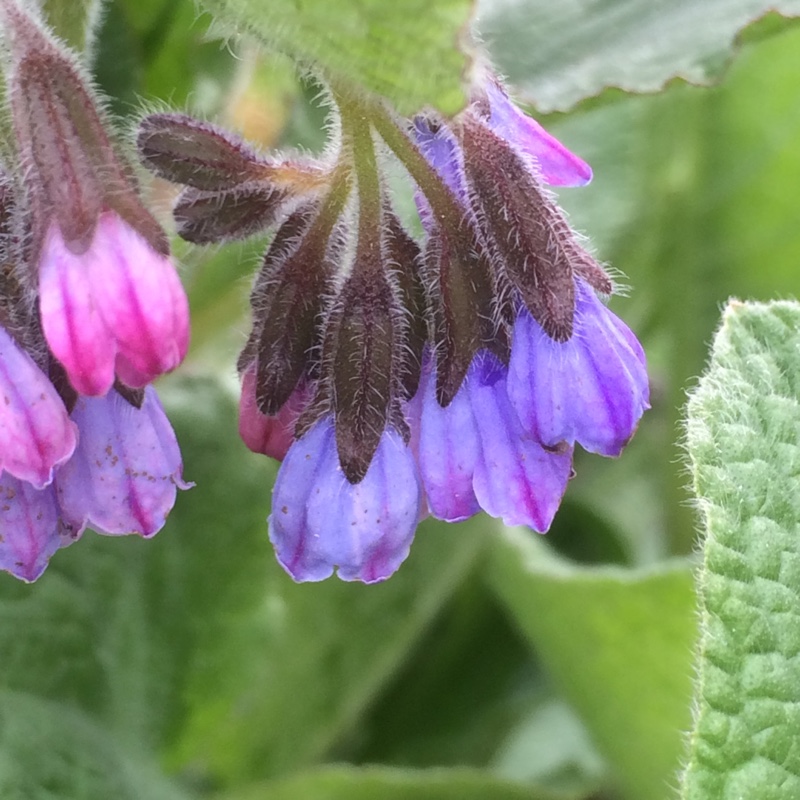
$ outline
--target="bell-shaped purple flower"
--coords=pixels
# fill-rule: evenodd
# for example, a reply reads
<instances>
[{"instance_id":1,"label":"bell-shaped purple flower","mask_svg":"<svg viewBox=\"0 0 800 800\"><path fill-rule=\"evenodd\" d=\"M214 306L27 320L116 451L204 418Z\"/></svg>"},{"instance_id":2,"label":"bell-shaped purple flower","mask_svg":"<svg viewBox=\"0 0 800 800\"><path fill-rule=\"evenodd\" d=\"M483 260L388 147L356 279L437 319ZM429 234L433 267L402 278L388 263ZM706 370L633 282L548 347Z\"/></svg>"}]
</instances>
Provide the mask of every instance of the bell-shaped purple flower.
<instances>
[{"instance_id":1,"label":"bell-shaped purple flower","mask_svg":"<svg viewBox=\"0 0 800 800\"><path fill-rule=\"evenodd\" d=\"M129 387L142 387L164 372L172 370L182 361L188 347L189 329L188 301L170 258L153 249L149 243L113 211L101 213L89 248L78 254L68 247L57 224L52 222L45 239L40 262L40 304L43 330L49 346L66 370L73 387L83 395L102 396L112 387L116 373Z\"/></svg>"},{"instance_id":2,"label":"bell-shaped purple flower","mask_svg":"<svg viewBox=\"0 0 800 800\"><path fill-rule=\"evenodd\" d=\"M51 556L60 548L70 544L81 534L81 528L73 526L62 520L53 485L38 490L28 482L16 479L7 472L0 472L0 569L8 572L23 581L33 582L43 573Z\"/></svg>"},{"instance_id":3,"label":"bell-shaped purple flower","mask_svg":"<svg viewBox=\"0 0 800 800\"><path fill-rule=\"evenodd\" d=\"M291 446L281 466L274 488L269 533L280 564L297 581L320 581L330 576L336 567L342 580L372 583L384 580L393 574L407 557L420 514L421 492L413 454L396 431L389 426L383 434L364 478L354 485L347 480L339 463L334 428L331 417L324 417Z\"/></svg>"},{"instance_id":4,"label":"bell-shaped purple flower","mask_svg":"<svg viewBox=\"0 0 800 800\"><path fill-rule=\"evenodd\" d=\"M49 379L28 354L18 346L5 329L0 326L0 472L4 471L40 490L52 481L54 468L66 461L71 456L76 444L76 429L74 423L70 421L64 404Z\"/></svg>"},{"instance_id":5,"label":"bell-shaped purple flower","mask_svg":"<svg viewBox=\"0 0 800 800\"><path fill-rule=\"evenodd\" d=\"M490 355L485 355L476 363L473 373L465 383L481 440L480 457L476 464L473 486L479 504L489 515L502 519L506 525L525 525L539 532L547 532L559 507L572 471L572 447L564 446L550 450L544 448L539 440L525 433L509 400L507 390L507 370Z\"/></svg>"},{"instance_id":6,"label":"bell-shaped purple flower","mask_svg":"<svg viewBox=\"0 0 800 800\"><path fill-rule=\"evenodd\" d=\"M649 388L644 351L631 330L599 300L589 286L579 279L576 283L576 302L574 332L568 342L558 342L549 337L523 306L520 310L515 323L508 379L508 395L525 431L547 447L578 443L586 450L608 456L618 456L635 431L642 414L649 406Z\"/></svg>"},{"instance_id":7,"label":"bell-shaped purple flower","mask_svg":"<svg viewBox=\"0 0 800 800\"><path fill-rule=\"evenodd\" d=\"M79 443L71 459L59 469L56 478L58 501L65 517L91 527L101 533L113 535L136 533L148 538L160 530L175 502L177 490L191 487L182 480L182 460L175 436L154 389L147 387L141 408L134 407L115 391L102 398L81 397L71 415L81 431Z\"/></svg>"},{"instance_id":8,"label":"bell-shaped purple flower","mask_svg":"<svg viewBox=\"0 0 800 800\"><path fill-rule=\"evenodd\" d=\"M563 446L555 450L547 450L533 437L525 432L509 400L506 386L507 370L495 357L483 352L475 359L461 388L449 405L444 409L437 403L428 361L420 390L424 394L411 421L412 428L418 427L417 457L429 510L433 516L448 521L463 520L481 509L511 525L526 525L542 533L548 529L559 506L571 474L572 448Z\"/></svg>"}]
</instances>

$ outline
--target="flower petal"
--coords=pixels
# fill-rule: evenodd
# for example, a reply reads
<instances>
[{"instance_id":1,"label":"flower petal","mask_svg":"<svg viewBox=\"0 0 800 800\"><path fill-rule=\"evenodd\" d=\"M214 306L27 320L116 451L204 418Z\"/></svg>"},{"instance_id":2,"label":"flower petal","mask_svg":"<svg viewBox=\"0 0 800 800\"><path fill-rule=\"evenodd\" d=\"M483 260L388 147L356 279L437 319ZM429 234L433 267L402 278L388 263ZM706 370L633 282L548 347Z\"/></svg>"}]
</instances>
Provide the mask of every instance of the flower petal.
<instances>
[{"instance_id":1,"label":"flower petal","mask_svg":"<svg viewBox=\"0 0 800 800\"><path fill-rule=\"evenodd\" d=\"M490 515L502 519L506 525L525 525L543 533L548 529L559 506L571 474L572 455L571 448L565 448L559 452L546 451L540 444L524 433L508 398L506 387L506 371L490 356L484 356L483 375L476 371L467 385L469 397L480 434L481 452L475 469L474 490L481 507Z\"/></svg>"},{"instance_id":2,"label":"flower petal","mask_svg":"<svg viewBox=\"0 0 800 800\"><path fill-rule=\"evenodd\" d=\"M21 349L4 329L0 326L0 471L5 470L12 475L41 489L52 481L54 468L68 459L76 447L76 428L69 418L64 404L48 378L25 351Z\"/></svg>"},{"instance_id":3,"label":"flower petal","mask_svg":"<svg viewBox=\"0 0 800 800\"><path fill-rule=\"evenodd\" d=\"M464 385L445 409L436 400L435 377L430 359L423 371L419 393L422 399L419 423L418 462L430 512L434 517L450 522L457 522L472 516L480 510L472 485L474 470L480 453L480 441L468 394ZM469 374L465 382L470 380Z\"/></svg>"},{"instance_id":4,"label":"flower petal","mask_svg":"<svg viewBox=\"0 0 800 800\"><path fill-rule=\"evenodd\" d=\"M515 325L508 381L509 396L525 431L547 447L578 442L587 450L609 456L618 456L633 434L641 416L649 406L649 387L643 350L630 329L606 307L582 281L577 281L575 326L573 336L564 343L554 342L524 308L519 312Z\"/></svg>"},{"instance_id":5,"label":"flower petal","mask_svg":"<svg viewBox=\"0 0 800 800\"><path fill-rule=\"evenodd\" d=\"M419 148L427 160L452 191L462 202L466 202L467 192L461 149L456 139L447 127L443 125L434 130L430 122L424 117L420 116L414 119L414 137Z\"/></svg>"},{"instance_id":6,"label":"flower petal","mask_svg":"<svg viewBox=\"0 0 800 800\"><path fill-rule=\"evenodd\" d=\"M35 581L44 571L51 556L60 548L72 543L81 533L60 522L55 492L52 486L39 490L27 482L18 480L6 472L0 472L0 568L27 582Z\"/></svg>"},{"instance_id":7,"label":"flower petal","mask_svg":"<svg viewBox=\"0 0 800 800\"><path fill-rule=\"evenodd\" d=\"M43 331L49 346L56 358L64 365L72 385L79 393L90 396L104 395L113 385L116 347L93 293L91 281L84 266L87 253L77 255L67 248L60 230L54 221L47 232L40 261L39 278L40 306Z\"/></svg>"},{"instance_id":8,"label":"flower petal","mask_svg":"<svg viewBox=\"0 0 800 800\"><path fill-rule=\"evenodd\" d=\"M189 339L188 302L179 278L169 258L155 251L144 238L114 212L104 212L99 218L92 245L85 255L85 269L91 283L93 295L108 328L115 340L121 357L117 365L122 380L128 385L139 388L179 365L186 353Z\"/></svg>"},{"instance_id":9,"label":"flower petal","mask_svg":"<svg viewBox=\"0 0 800 800\"><path fill-rule=\"evenodd\" d=\"M284 458L293 441L296 422L311 398L309 388L302 383L294 391L288 400L276 415L263 415L257 407L255 388L255 379L256 369L254 364L243 374L239 410L239 433L246 446L255 453L261 453L280 461Z\"/></svg>"},{"instance_id":10,"label":"flower petal","mask_svg":"<svg viewBox=\"0 0 800 800\"><path fill-rule=\"evenodd\" d=\"M176 438L154 390L148 386L142 408L136 409L113 390L105 398L80 398L71 416L80 429L80 439L73 457L57 471L56 480L59 502L65 517L83 522L101 533L112 534L137 533L148 538L160 530L175 502L177 489L190 487L182 479L182 461Z\"/></svg>"},{"instance_id":11,"label":"flower petal","mask_svg":"<svg viewBox=\"0 0 800 800\"><path fill-rule=\"evenodd\" d=\"M372 583L384 580L394 573L408 554L420 512L421 493L413 455L394 430L385 430L364 480L354 485L348 482L339 466L333 425L330 419L324 419L291 446L278 474L273 495L273 510L269 520L270 537L280 563L296 581L319 581L331 575L335 566L341 579Z\"/></svg>"},{"instance_id":12,"label":"flower petal","mask_svg":"<svg viewBox=\"0 0 800 800\"><path fill-rule=\"evenodd\" d=\"M554 186L583 186L592 180L592 171L589 165L570 151L537 122L520 110L508 96L501 86L492 79L488 79L485 88L489 102L490 112L489 126L499 135L516 146L520 151L534 158L544 183Z\"/></svg>"}]
</instances>

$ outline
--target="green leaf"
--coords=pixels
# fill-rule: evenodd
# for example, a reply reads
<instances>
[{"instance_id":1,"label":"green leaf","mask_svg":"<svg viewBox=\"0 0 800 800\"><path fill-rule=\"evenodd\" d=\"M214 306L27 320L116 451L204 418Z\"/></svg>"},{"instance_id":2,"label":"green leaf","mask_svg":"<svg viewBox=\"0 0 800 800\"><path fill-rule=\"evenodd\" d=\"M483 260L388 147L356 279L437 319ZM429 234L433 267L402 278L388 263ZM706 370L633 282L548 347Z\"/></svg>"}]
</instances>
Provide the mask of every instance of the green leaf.
<instances>
[{"instance_id":1,"label":"green leaf","mask_svg":"<svg viewBox=\"0 0 800 800\"><path fill-rule=\"evenodd\" d=\"M695 486L706 529L699 585L702 612L695 719L682 795L687 800L757 797L773 800L800 796L800 758L797 747L797 732L800 727L800 626L800 498L797 481L800 464L800 305L789 301L763 304L730 302L713 345L710 367L690 400L687 433Z\"/></svg>"},{"instance_id":2,"label":"green leaf","mask_svg":"<svg viewBox=\"0 0 800 800\"><path fill-rule=\"evenodd\" d=\"M340 81L358 86L388 98L402 114L412 114L428 103L447 113L457 112L465 102L461 81L468 59L458 47L473 9L471 0L362 0L305 0L298 2L289 0L202 0L225 27L246 29L270 47L289 56L297 64L318 69Z\"/></svg>"},{"instance_id":3,"label":"green leaf","mask_svg":"<svg viewBox=\"0 0 800 800\"><path fill-rule=\"evenodd\" d=\"M461 800L572 800L576 795L546 792L507 781L477 770L461 769L405 770L378 767L364 768L342 767L325 768L319 771L220 795L216 800L348 800Z\"/></svg>"},{"instance_id":4,"label":"green leaf","mask_svg":"<svg viewBox=\"0 0 800 800\"><path fill-rule=\"evenodd\" d=\"M93 31L100 15L101 0L45 0L42 4L45 19L60 38L78 52L83 52L91 48Z\"/></svg>"},{"instance_id":5,"label":"green leaf","mask_svg":"<svg viewBox=\"0 0 800 800\"><path fill-rule=\"evenodd\" d=\"M403 670L386 690L363 724L360 747L335 754L351 761L421 767L460 765L485 766L505 740L509 729L517 724L531 708L539 705L546 688L532 661L527 644L508 620L505 611L482 583L471 579L455 596L411 654Z\"/></svg>"},{"instance_id":6,"label":"green leaf","mask_svg":"<svg viewBox=\"0 0 800 800\"><path fill-rule=\"evenodd\" d=\"M0 691L0 795L6 800L53 800L58 797L73 800L187 800L187 795L160 775L157 765L132 752L89 717L65 703L52 703L26 694ZM57 662L51 662L51 668L57 668Z\"/></svg>"},{"instance_id":7,"label":"green leaf","mask_svg":"<svg viewBox=\"0 0 800 800\"><path fill-rule=\"evenodd\" d=\"M490 580L556 682L581 716L599 749L617 769L621 781L635 800L655 800L667 796L667 787L673 783L682 748L681 731L688 727L691 683L691 648L695 637L694 600L690 571L685 563L669 564L648 570L577 567L557 558L526 529L507 529L500 534L490 567Z\"/></svg>"},{"instance_id":8,"label":"green leaf","mask_svg":"<svg viewBox=\"0 0 800 800\"><path fill-rule=\"evenodd\" d=\"M262 601L247 614L218 620L217 643L211 642L191 672L186 696L191 712L176 758L176 764L205 763L213 773L229 780L273 775L316 762L347 738L360 735L363 713L412 652L420 638L472 569L486 539L483 519L456 531L446 525L425 523L419 529L409 559L389 582L373 586L349 584L333 579L317 584L295 585L270 554L261 577ZM265 487L262 500L266 517L269 492ZM261 532L266 541L266 524Z\"/></svg>"},{"instance_id":9,"label":"green leaf","mask_svg":"<svg viewBox=\"0 0 800 800\"><path fill-rule=\"evenodd\" d=\"M734 53L739 32L771 10L789 17L800 15L799 0L657 0L617 0L588 0L578 3L554 3L547 0L479 0L479 28L501 69L526 98L542 111L564 110L610 86L637 92L658 90L676 76L694 83L707 83L718 77Z\"/></svg>"},{"instance_id":10,"label":"green leaf","mask_svg":"<svg viewBox=\"0 0 800 800\"><path fill-rule=\"evenodd\" d=\"M211 40L208 31L209 18L206 14L198 17L196 5L190 0L116 0L109 4L98 31L97 54L94 65L98 83L110 95L111 107L118 115L132 114L141 106L141 97L151 104L165 101L174 106L183 106L190 101L195 113L215 112L229 97L229 86L236 63L220 40Z\"/></svg>"}]
</instances>

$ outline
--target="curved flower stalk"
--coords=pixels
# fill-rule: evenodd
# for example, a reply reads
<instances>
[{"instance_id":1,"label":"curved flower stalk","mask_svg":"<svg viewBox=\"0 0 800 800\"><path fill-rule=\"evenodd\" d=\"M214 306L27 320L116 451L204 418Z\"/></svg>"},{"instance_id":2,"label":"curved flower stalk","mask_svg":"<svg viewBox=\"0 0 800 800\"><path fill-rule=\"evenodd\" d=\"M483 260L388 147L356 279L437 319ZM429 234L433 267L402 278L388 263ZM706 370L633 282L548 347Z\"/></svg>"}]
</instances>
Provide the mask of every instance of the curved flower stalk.
<instances>
[{"instance_id":1,"label":"curved flower stalk","mask_svg":"<svg viewBox=\"0 0 800 800\"><path fill-rule=\"evenodd\" d=\"M324 161L265 158L225 131L180 115L154 115L143 120L139 137L140 155L148 168L186 186L174 209L183 237L200 243L246 236L256 229L277 228L251 293L253 328L238 362L243 385L239 428L249 448L281 459L268 529L280 563L296 581L321 580L338 570L339 578L372 582L388 578L406 557L417 522L426 513L448 521L462 520L482 509L511 525L523 524L543 533L549 528L571 476L573 444L608 455L618 455L648 404L644 356L632 333L595 296L611 294L613 282L580 242L544 185L579 186L591 180L591 168L515 107L498 80L486 71L474 85L471 105L451 121L429 112L409 123L398 118L381 102L333 85L330 92L338 115L334 139ZM415 183L426 240L419 244L406 231L391 207L376 145L377 138L402 164ZM220 219L211 219L210 208L221 209Z\"/></svg>"}]
</instances>

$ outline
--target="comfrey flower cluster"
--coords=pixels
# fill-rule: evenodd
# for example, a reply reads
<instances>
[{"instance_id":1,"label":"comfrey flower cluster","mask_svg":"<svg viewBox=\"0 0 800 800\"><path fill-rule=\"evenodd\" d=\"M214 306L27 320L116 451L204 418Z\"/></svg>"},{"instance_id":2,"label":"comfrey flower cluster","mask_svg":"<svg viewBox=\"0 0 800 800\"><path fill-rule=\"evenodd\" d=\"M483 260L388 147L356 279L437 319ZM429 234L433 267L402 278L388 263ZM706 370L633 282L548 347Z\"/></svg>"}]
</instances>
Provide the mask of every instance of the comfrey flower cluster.
<instances>
[{"instance_id":1,"label":"comfrey flower cluster","mask_svg":"<svg viewBox=\"0 0 800 800\"><path fill-rule=\"evenodd\" d=\"M591 180L590 168L516 108L497 79L486 71L474 84L470 105L452 121L430 112L410 122L397 118L382 102L331 86L334 139L323 159L264 157L230 133L180 114L154 114L143 120L138 135L140 158L154 173L184 186L173 210L180 235L194 243L221 242L276 228L251 294L253 328L238 362L242 381L240 432L250 449L282 460L274 491L268 529L280 563L296 581L317 581L332 575L370 583L388 578L406 558L417 524L427 514L448 521L464 520L482 509L507 523L547 531L570 479L574 444L607 456L619 455L649 403L644 353L632 333L597 297L612 293L613 282L576 236L545 185L581 185ZM415 183L425 239L420 245L405 229L391 202L384 169L389 158L399 160Z\"/></svg>"},{"instance_id":2,"label":"comfrey flower cluster","mask_svg":"<svg viewBox=\"0 0 800 800\"><path fill-rule=\"evenodd\" d=\"M181 458L175 437L150 381L181 362L188 344L188 303L170 258L164 233L140 201L131 168L120 159L76 59L32 16L13 0L0 0L0 28L4 37L5 78L17 148L12 160L0 167L0 568L27 582L40 577L54 551L75 541L87 527L112 535L130 533L151 536L161 528L183 482Z\"/></svg>"}]
</instances>

